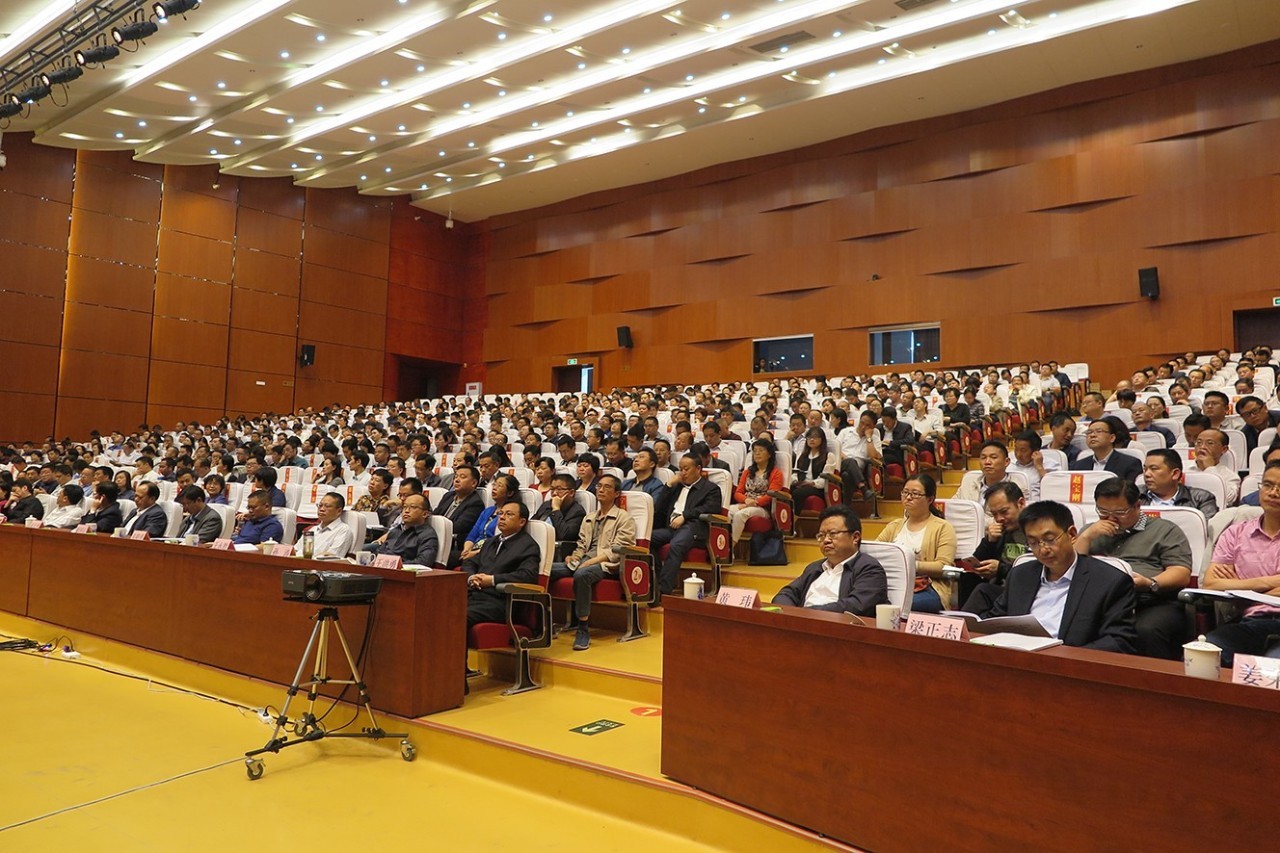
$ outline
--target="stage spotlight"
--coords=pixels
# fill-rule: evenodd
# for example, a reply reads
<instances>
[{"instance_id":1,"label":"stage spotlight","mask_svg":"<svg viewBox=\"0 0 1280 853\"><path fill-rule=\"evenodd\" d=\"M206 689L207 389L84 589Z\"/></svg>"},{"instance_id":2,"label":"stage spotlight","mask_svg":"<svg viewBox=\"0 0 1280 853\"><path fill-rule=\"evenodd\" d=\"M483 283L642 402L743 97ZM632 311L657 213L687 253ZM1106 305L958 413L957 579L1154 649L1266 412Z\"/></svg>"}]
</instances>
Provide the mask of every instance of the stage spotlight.
<instances>
[{"instance_id":1,"label":"stage spotlight","mask_svg":"<svg viewBox=\"0 0 1280 853\"><path fill-rule=\"evenodd\" d=\"M0 105L0 119L7 119L17 115L21 112L23 108L21 104L12 102L7 97L5 102Z\"/></svg>"},{"instance_id":2,"label":"stage spotlight","mask_svg":"<svg viewBox=\"0 0 1280 853\"><path fill-rule=\"evenodd\" d=\"M48 96L51 92L50 86L40 83L18 92L10 94L9 98L12 104L17 105L20 109L23 104L34 103L39 101Z\"/></svg>"},{"instance_id":3,"label":"stage spotlight","mask_svg":"<svg viewBox=\"0 0 1280 853\"><path fill-rule=\"evenodd\" d=\"M46 72L41 75L41 80L45 86L64 85L77 79L83 75L83 69L75 65L69 65L50 72Z\"/></svg>"},{"instance_id":4,"label":"stage spotlight","mask_svg":"<svg viewBox=\"0 0 1280 853\"><path fill-rule=\"evenodd\" d=\"M120 27L113 27L110 34L117 45L122 45L127 41L140 41L156 33L159 25L152 21L136 21Z\"/></svg>"},{"instance_id":5,"label":"stage spotlight","mask_svg":"<svg viewBox=\"0 0 1280 853\"><path fill-rule=\"evenodd\" d=\"M74 56L78 65L83 66L102 63L115 59L119 54L119 48L114 45L99 45L89 48L75 51Z\"/></svg>"},{"instance_id":6,"label":"stage spotlight","mask_svg":"<svg viewBox=\"0 0 1280 853\"><path fill-rule=\"evenodd\" d=\"M201 0L162 0L153 5L153 12L158 19L164 20L172 16L184 14L199 7Z\"/></svg>"}]
</instances>

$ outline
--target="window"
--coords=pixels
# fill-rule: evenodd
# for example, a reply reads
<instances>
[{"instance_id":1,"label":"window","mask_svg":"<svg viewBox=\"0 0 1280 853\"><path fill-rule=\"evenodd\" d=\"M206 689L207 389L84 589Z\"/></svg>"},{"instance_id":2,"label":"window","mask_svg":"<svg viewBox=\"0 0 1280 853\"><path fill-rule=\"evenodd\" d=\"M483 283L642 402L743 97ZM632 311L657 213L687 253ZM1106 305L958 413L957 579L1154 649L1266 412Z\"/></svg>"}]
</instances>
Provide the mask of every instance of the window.
<instances>
[{"instance_id":1,"label":"window","mask_svg":"<svg viewBox=\"0 0 1280 853\"><path fill-rule=\"evenodd\" d=\"M775 372L798 373L813 370L813 335L792 337L759 339L754 340L753 372L758 374Z\"/></svg>"},{"instance_id":2,"label":"window","mask_svg":"<svg viewBox=\"0 0 1280 853\"><path fill-rule=\"evenodd\" d=\"M940 360L940 327L936 324L873 328L869 330L870 353L869 362L873 365L896 365L935 362Z\"/></svg>"}]
</instances>

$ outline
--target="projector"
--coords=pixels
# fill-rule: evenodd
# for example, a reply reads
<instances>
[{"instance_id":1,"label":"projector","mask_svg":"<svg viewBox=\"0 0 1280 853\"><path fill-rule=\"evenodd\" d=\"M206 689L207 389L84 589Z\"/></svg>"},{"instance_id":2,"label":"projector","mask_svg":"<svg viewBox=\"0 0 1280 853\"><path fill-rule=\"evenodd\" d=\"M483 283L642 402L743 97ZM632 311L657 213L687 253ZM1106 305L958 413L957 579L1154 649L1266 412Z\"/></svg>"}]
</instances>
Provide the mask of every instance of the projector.
<instances>
[{"instance_id":1,"label":"projector","mask_svg":"<svg viewBox=\"0 0 1280 853\"><path fill-rule=\"evenodd\" d=\"M285 570L282 576L282 590L286 599L324 604L361 603L371 602L379 593L382 581L382 577L335 571Z\"/></svg>"}]
</instances>

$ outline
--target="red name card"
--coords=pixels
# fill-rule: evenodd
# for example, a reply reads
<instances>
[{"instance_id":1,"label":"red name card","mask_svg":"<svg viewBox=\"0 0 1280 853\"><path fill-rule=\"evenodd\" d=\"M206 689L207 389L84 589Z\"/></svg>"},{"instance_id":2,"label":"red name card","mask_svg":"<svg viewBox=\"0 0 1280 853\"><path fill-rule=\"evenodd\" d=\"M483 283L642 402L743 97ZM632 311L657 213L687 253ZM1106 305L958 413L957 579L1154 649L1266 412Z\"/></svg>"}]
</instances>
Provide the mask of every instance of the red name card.
<instances>
[{"instance_id":1,"label":"red name card","mask_svg":"<svg viewBox=\"0 0 1280 853\"><path fill-rule=\"evenodd\" d=\"M233 549L233 541L229 538L216 538L211 545L211 549L225 551Z\"/></svg>"},{"instance_id":2,"label":"red name card","mask_svg":"<svg viewBox=\"0 0 1280 853\"><path fill-rule=\"evenodd\" d=\"M271 551L271 555L277 557L291 557L293 554L293 547L287 544L275 544Z\"/></svg>"},{"instance_id":3,"label":"red name card","mask_svg":"<svg viewBox=\"0 0 1280 853\"><path fill-rule=\"evenodd\" d=\"M1234 657L1232 683L1280 690L1280 659L1261 657L1237 653Z\"/></svg>"},{"instance_id":4,"label":"red name card","mask_svg":"<svg viewBox=\"0 0 1280 853\"><path fill-rule=\"evenodd\" d=\"M143 530L144 531L133 531L128 538L135 541L149 541L151 537L147 531Z\"/></svg>"},{"instance_id":5,"label":"red name card","mask_svg":"<svg viewBox=\"0 0 1280 853\"><path fill-rule=\"evenodd\" d=\"M81 524L74 528L73 532L79 534L85 534L95 532L96 526L92 524Z\"/></svg>"},{"instance_id":6,"label":"red name card","mask_svg":"<svg viewBox=\"0 0 1280 853\"><path fill-rule=\"evenodd\" d=\"M398 556L389 554L380 554L375 556L372 564L374 567L386 569L400 569L402 565L402 558Z\"/></svg>"},{"instance_id":7,"label":"red name card","mask_svg":"<svg viewBox=\"0 0 1280 853\"><path fill-rule=\"evenodd\" d=\"M921 613L911 613L907 621L905 633L951 640L958 640L967 641L969 637L966 623L963 618Z\"/></svg>"},{"instance_id":8,"label":"red name card","mask_svg":"<svg viewBox=\"0 0 1280 853\"><path fill-rule=\"evenodd\" d=\"M34 518L27 518L24 523L25 527L33 529L38 529L44 527L42 520Z\"/></svg>"},{"instance_id":9,"label":"red name card","mask_svg":"<svg viewBox=\"0 0 1280 853\"><path fill-rule=\"evenodd\" d=\"M716 603L730 606L750 609L759 606L759 593L756 589L721 586L717 592Z\"/></svg>"}]
</instances>

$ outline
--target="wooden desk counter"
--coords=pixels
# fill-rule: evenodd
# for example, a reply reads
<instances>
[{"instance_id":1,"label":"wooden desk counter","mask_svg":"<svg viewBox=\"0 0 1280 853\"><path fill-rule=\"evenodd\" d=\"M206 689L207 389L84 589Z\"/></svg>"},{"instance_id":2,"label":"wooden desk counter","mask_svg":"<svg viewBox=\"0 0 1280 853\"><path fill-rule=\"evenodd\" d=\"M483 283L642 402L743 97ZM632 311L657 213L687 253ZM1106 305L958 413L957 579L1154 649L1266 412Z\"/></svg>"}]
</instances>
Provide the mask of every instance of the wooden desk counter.
<instances>
[{"instance_id":1,"label":"wooden desk counter","mask_svg":"<svg viewBox=\"0 0 1280 853\"><path fill-rule=\"evenodd\" d=\"M434 570L422 574L264 556L255 553L214 550L0 525L0 609L282 684L293 680L319 605L282 600L281 575L285 569L351 570L384 578L375 607L373 636L365 660L364 677L376 708L411 718L459 706L463 701L465 640L465 579L460 573ZM339 619L354 655L359 653L368 613L365 606L342 606ZM337 643L330 648L330 676L341 679L349 674Z\"/></svg>"},{"instance_id":2,"label":"wooden desk counter","mask_svg":"<svg viewBox=\"0 0 1280 853\"><path fill-rule=\"evenodd\" d=\"M1274 745L1280 726L1280 692L1187 678L1181 664L1063 647L1035 654L883 631L850 623L842 615L746 610L668 596L664 601L662 773L681 782L857 846L877 851L932 850L1274 849L1270 787L1277 766Z\"/></svg>"}]
</instances>

